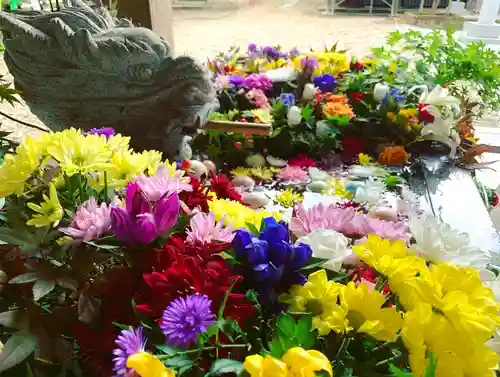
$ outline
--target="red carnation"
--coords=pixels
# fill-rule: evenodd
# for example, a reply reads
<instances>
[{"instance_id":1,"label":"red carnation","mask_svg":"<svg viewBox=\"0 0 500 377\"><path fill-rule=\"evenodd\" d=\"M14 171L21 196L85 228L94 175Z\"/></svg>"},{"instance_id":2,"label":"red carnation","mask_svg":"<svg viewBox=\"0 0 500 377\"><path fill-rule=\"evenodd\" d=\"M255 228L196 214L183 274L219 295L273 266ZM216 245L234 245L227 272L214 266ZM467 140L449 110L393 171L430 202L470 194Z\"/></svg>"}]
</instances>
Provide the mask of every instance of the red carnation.
<instances>
[{"instance_id":1,"label":"red carnation","mask_svg":"<svg viewBox=\"0 0 500 377\"><path fill-rule=\"evenodd\" d=\"M359 72L364 70L365 68L364 64L358 61L355 61L350 63L350 68L352 71L356 71Z\"/></svg>"},{"instance_id":2,"label":"red carnation","mask_svg":"<svg viewBox=\"0 0 500 377\"><path fill-rule=\"evenodd\" d=\"M289 159L288 162L289 165L303 168L308 167L315 167L316 163L313 159L302 153L297 156L297 157Z\"/></svg>"},{"instance_id":3,"label":"red carnation","mask_svg":"<svg viewBox=\"0 0 500 377\"><path fill-rule=\"evenodd\" d=\"M186 204L188 208L192 209L199 208L203 212L209 212L208 202L209 198L206 194L206 189L202 187L200 181L194 176L190 175L190 182L194 190L190 192L182 191L179 195L180 200Z\"/></svg>"},{"instance_id":4,"label":"red carnation","mask_svg":"<svg viewBox=\"0 0 500 377\"><path fill-rule=\"evenodd\" d=\"M362 101L363 101L365 96L363 92L349 92L348 94L349 100L350 98L351 103L356 104Z\"/></svg>"},{"instance_id":5,"label":"red carnation","mask_svg":"<svg viewBox=\"0 0 500 377\"><path fill-rule=\"evenodd\" d=\"M419 104L417 105L418 109L418 115L419 121L420 123L433 122L435 118L434 117L433 115L429 113L429 112L425 107L429 105L423 104Z\"/></svg>"},{"instance_id":6,"label":"red carnation","mask_svg":"<svg viewBox=\"0 0 500 377\"><path fill-rule=\"evenodd\" d=\"M181 246L182 240L174 237L174 240L166 244L163 251L169 256L161 259L168 262L170 266L156 266L162 268L142 276L150 290L136 300L140 302L136 309L154 318L159 318L168 304L176 298L198 293L205 294L212 300L212 311L217 313L229 287L236 288L243 278L239 275L234 275L225 261L212 253L221 251L216 248L205 247L201 248L191 247L187 245ZM254 315L253 305L245 300L244 294L236 293L229 293L224 315L242 323L248 318ZM200 251L205 254L196 254L195 251ZM228 248L228 244L219 247Z\"/></svg>"},{"instance_id":7,"label":"red carnation","mask_svg":"<svg viewBox=\"0 0 500 377\"><path fill-rule=\"evenodd\" d=\"M375 271L370 267L361 261L357 266L351 273L349 277L351 281L358 282L358 283L365 282L376 284L377 282L377 275ZM387 282L381 293L385 295L390 292L390 286Z\"/></svg>"},{"instance_id":8,"label":"red carnation","mask_svg":"<svg viewBox=\"0 0 500 377\"><path fill-rule=\"evenodd\" d=\"M211 189L217 196L217 198L234 200L235 201L242 202L242 196L236 191L234 186L224 174L215 175L212 171L211 173Z\"/></svg>"},{"instance_id":9,"label":"red carnation","mask_svg":"<svg viewBox=\"0 0 500 377\"><path fill-rule=\"evenodd\" d=\"M347 158L354 158L358 156L359 154L364 152L364 148L363 141L361 138L357 137L345 137L342 141L343 156Z\"/></svg>"}]
</instances>

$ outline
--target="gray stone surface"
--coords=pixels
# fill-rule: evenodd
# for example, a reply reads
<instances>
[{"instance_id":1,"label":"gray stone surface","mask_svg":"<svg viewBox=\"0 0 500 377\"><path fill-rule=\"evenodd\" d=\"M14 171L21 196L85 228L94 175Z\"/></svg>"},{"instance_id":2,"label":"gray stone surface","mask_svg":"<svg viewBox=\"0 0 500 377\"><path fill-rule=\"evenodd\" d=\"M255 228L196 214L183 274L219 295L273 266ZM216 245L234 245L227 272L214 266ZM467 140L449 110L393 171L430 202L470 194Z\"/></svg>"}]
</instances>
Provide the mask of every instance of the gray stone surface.
<instances>
[{"instance_id":1,"label":"gray stone surface","mask_svg":"<svg viewBox=\"0 0 500 377\"><path fill-rule=\"evenodd\" d=\"M215 104L215 96L209 81L207 71L189 57L173 58L168 44L149 29L134 27L128 21L122 20L115 23L105 10L95 11L76 0L77 7L51 13L30 12L15 14L0 12L0 27L3 31L5 48L4 60L14 79L15 87L22 91L22 96L33 112L53 131L73 126L84 129L109 125L125 135L132 136L132 145L137 149L154 148L171 157L176 153L184 131L192 132L204 122Z\"/></svg>"}]
</instances>

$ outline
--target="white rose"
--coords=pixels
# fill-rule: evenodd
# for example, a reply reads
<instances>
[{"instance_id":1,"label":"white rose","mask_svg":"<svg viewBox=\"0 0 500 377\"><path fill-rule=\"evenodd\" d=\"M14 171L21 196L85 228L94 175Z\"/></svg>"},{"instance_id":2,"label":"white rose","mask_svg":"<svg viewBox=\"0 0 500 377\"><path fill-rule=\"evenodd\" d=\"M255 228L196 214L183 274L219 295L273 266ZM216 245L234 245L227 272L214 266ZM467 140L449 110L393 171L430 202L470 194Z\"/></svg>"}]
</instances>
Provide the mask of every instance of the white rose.
<instances>
[{"instance_id":1,"label":"white rose","mask_svg":"<svg viewBox=\"0 0 500 377\"><path fill-rule=\"evenodd\" d=\"M287 114L287 121L290 126L295 126L300 124L302 118L301 113L301 109L297 106L291 106Z\"/></svg>"},{"instance_id":2,"label":"white rose","mask_svg":"<svg viewBox=\"0 0 500 377\"><path fill-rule=\"evenodd\" d=\"M390 89L388 85L379 83L377 83L374 88L373 93L373 97L375 101L380 102L386 97L389 92Z\"/></svg>"},{"instance_id":3,"label":"white rose","mask_svg":"<svg viewBox=\"0 0 500 377\"><path fill-rule=\"evenodd\" d=\"M344 261L350 259L352 252L348 247L349 240L342 234L330 229L317 229L312 232L298 239L296 244L302 243L310 245L314 258L328 259L329 260L322 265L323 268L334 271L340 271L341 268Z\"/></svg>"},{"instance_id":4,"label":"white rose","mask_svg":"<svg viewBox=\"0 0 500 377\"><path fill-rule=\"evenodd\" d=\"M317 88L311 83L309 83L305 85L302 96L302 99L308 101L313 99L314 98L317 91Z\"/></svg>"}]
</instances>

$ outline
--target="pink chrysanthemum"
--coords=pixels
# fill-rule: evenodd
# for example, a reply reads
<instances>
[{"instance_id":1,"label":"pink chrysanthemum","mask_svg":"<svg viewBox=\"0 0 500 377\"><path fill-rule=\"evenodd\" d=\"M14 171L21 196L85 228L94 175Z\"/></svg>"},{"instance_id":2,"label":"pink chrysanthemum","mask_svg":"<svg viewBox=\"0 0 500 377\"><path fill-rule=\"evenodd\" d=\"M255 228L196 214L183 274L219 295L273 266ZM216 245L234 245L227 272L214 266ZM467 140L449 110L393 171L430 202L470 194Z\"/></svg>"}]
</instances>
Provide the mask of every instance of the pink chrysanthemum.
<instances>
[{"instance_id":1,"label":"pink chrysanthemum","mask_svg":"<svg viewBox=\"0 0 500 377\"><path fill-rule=\"evenodd\" d=\"M349 236L365 236L369 234L376 234L384 238L407 241L409 237L407 224L400 221L396 222L373 219L362 213L357 213L355 208L351 207L343 208L338 208L335 203L326 206L321 203L314 206L307 211L301 202L295 208L294 215L291 220L290 227L291 231L298 237L304 236L317 229L331 229Z\"/></svg>"},{"instance_id":2,"label":"pink chrysanthemum","mask_svg":"<svg viewBox=\"0 0 500 377\"><path fill-rule=\"evenodd\" d=\"M223 218L218 222L216 223L215 214L211 213L208 214L199 212L192 217L190 221L190 230L186 230L187 237L187 241L193 245L206 244L216 241L231 243L234 237L232 226L224 227L223 224L225 219Z\"/></svg>"},{"instance_id":3,"label":"pink chrysanthemum","mask_svg":"<svg viewBox=\"0 0 500 377\"><path fill-rule=\"evenodd\" d=\"M95 198L91 197L78 208L70 226L66 228L61 228L60 231L74 238L82 239L85 241L90 241L100 237L110 230L111 224L110 212L111 210L106 203L102 203L99 207Z\"/></svg>"},{"instance_id":4,"label":"pink chrysanthemum","mask_svg":"<svg viewBox=\"0 0 500 377\"><path fill-rule=\"evenodd\" d=\"M189 178L183 177L184 172L179 170L175 172L173 176L171 175L167 166L163 164L159 166L155 175L150 177L146 176L142 174L136 178L136 182L146 195L150 201L157 201L166 194L178 193L182 191L187 191L189 192L193 190L191 184L189 184Z\"/></svg>"},{"instance_id":5,"label":"pink chrysanthemum","mask_svg":"<svg viewBox=\"0 0 500 377\"><path fill-rule=\"evenodd\" d=\"M278 173L278 178L284 181L302 182L306 182L309 178L309 177L308 173L301 168L300 167L292 166L288 166L284 168Z\"/></svg>"}]
</instances>

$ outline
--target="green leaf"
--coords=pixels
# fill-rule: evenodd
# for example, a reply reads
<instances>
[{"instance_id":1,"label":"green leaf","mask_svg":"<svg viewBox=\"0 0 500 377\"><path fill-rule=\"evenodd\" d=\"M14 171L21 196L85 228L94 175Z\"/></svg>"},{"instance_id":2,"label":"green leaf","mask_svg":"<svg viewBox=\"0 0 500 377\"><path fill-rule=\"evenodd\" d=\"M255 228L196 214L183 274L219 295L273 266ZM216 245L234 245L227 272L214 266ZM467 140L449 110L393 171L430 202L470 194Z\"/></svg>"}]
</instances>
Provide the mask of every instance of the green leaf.
<instances>
[{"instance_id":1,"label":"green leaf","mask_svg":"<svg viewBox=\"0 0 500 377\"><path fill-rule=\"evenodd\" d=\"M270 137L271 138L273 138L279 135L281 132L283 128L284 127L274 127L274 128Z\"/></svg>"},{"instance_id":2,"label":"green leaf","mask_svg":"<svg viewBox=\"0 0 500 377\"><path fill-rule=\"evenodd\" d=\"M226 374L230 373L238 375L244 370L243 365L240 361L236 360L228 359L217 359L212 365L209 372L204 376L217 375Z\"/></svg>"},{"instance_id":3,"label":"green leaf","mask_svg":"<svg viewBox=\"0 0 500 377\"><path fill-rule=\"evenodd\" d=\"M398 377L412 377L412 375L411 373L407 373L401 369L391 364L390 363L389 368L393 376Z\"/></svg>"},{"instance_id":4,"label":"green leaf","mask_svg":"<svg viewBox=\"0 0 500 377\"><path fill-rule=\"evenodd\" d=\"M170 368L179 369L188 367L192 367L193 363L194 362L185 355L181 355L179 356L175 356L171 358L165 359L164 362L165 365Z\"/></svg>"},{"instance_id":5,"label":"green leaf","mask_svg":"<svg viewBox=\"0 0 500 377\"><path fill-rule=\"evenodd\" d=\"M256 228L254 224L247 222L245 224L248 229L249 229L251 233L257 236L261 235L260 234L259 230Z\"/></svg>"},{"instance_id":6,"label":"green leaf","mask_svg":"<svg viewBox=\"0 0 500 377\"><path fill-rule=\"evenodd\" d=\"M36 345L36 341L35 337L30 334L20 331L11 336L8 340L4 346L3 351L0 355L0 374L25 360L35 349Z\"/></svg>"},{"instance_id":7,"label":"green leaf","mask_svg":"<svg viewBox=\"0 0 500 377\"><path fill-rule=\"evenodd\" d=\"M314 343L316 338L312 330L312 315L303 315L299 320L296 326L295 331L295 336L300 347L307 349L312 347Z\"/></svg>"},{"instance_id":8,"label":"green leaf","mask_svg":"<svg viewBox=\"0 0 500 377\"><path fill-rule=\"evenodd\" d=\"M277 324L277 326L282 333L286 336L292 339L295 335L295 330L296 322L292 317L291 315L287 314L282 314L279 318Z\"/></svg>"},{"instance_id":9,"label":"green leaf","mask_svg":"<svg viewBox=\"0 0 500 377\"><path fill-rule=\"evenodd\" d=\"M127 325L116 322L112 322L112 325L117 327L121 329L122 330L128 330L130 329L130 325Z\"/></svg>"},{"instance_id":10,"label":"green leaf","mask_svg":"<svg viewBox=\"0 0 500 377\"><path fill-rule=\"evenodd\" d=\"M55 287L55 281L38 280L34 283L33 288L33 292L34 300L37 301L45 296L51 292Z\"/></svg>"},{"instance_id":11,"label":"green leaf","mask_svg":"<svg viewBox=\"0 0 500 377\"><path fill-rule=\"evenodd\" d=\"M39 279L39 276L37 272L29 272L24 274L16 276L9 281L9 284L22 284L29 283L35 281Z\"/></svg>"},{"instance_id":12,"label":"green leaf","mask_svg":"<svg viewBox=\"0 0 500 377\"><path fill-rule=\"evenodd\" d=\"M23 248L27 246L32 246L36 244L34 239L32 235L25 230L21 229L13 229L4 227L0 227L0 242L13 245L20 246Z\"/></svg>"},{"instance_id":13,"label":"green leaf","mask_svg":"<svg viewBox=\"0 0 500 377\"><path fill-rule=\"evenodd\" d=\"M316 258L310 258L309 264L299 269L299 271L305 271L314 269L319 268L326 262L328 261L328 259Z\"/></svg>"},{"instance_id":14,"label":"green leaf","mask_svg":"<svg viewBox=\"0 0 500 377\"><path fill-rule=\"evenodd\" d=\"M168 345L162 344L164 345L155 345L156 348L162 352L167 355L173 356L179 353L180 352L182 352L182 350L176 348Z\"/></svg>"}]
</instances>

